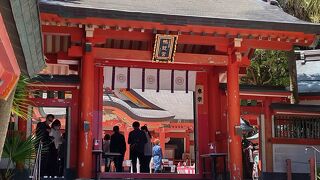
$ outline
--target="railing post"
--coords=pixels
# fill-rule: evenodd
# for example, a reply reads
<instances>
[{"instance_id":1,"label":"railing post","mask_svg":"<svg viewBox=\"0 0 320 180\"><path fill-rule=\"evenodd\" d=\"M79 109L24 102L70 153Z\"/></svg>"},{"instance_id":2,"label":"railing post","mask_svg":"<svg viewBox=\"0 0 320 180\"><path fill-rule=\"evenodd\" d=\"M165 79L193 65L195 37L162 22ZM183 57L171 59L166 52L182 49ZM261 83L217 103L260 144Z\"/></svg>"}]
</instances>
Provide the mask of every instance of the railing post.
<instances>
[{"instance_id":1,"label":"railing post","mask_svg":"<svg viewBox=\"0 0 320 180\"><path fill-rule=\"evenodd\" d=\"M287 159L286 161L287 171L287 180L292 180L292 172L291 163L291 159Z\"/></svg>"},{"instance_id":2,"label":"railing post","mask_svg":"<svg viewBox=\"0 0 320 180\"><path fill-rule=\"evenodd\" d=\"M316 180L315 171L315 159L316 158L312 157L309 159L310 169L310 180Z\"/></svg>"}]
</instances>

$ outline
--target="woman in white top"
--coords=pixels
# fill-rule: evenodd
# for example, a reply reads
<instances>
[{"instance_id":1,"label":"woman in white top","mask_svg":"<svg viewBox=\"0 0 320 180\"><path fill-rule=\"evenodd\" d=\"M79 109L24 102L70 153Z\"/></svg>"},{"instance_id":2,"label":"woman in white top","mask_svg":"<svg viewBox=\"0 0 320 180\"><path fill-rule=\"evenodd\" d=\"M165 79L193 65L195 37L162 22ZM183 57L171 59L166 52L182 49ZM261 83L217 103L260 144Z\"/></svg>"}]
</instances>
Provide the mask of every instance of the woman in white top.
<instances>
[{"instance_id":1,"label":"woman in white top","mask_svg":"<svg viewBox=\"0 0 320 180\"><path fill-rule=\"evenodd\" d=\"M141 165L142 166L141 171L142 172L146 173L150 173L150 163L152 156L152 148L151 137L152 139L150 132L148 130L147 126L145 125L141 127L141 130L145 132L147 140L147 142L144 146L144 156L145 158Z\"/></svg>"},{"instance_id":2,"label":"woman in white top","mask_svg":"<svg viewBox=\"0 0 320 180\"><path fill-rule=\"evenodd\" d=\"M57 176L58 174L58 151L59 147L62 143L62 138L60 130L61 126L61 122L57 119L51 124L51 129L49 135L50 137L51 135L52 142L49 146L49 151L50 155L49 159L51 160L49 162L50 166L50 171L49 175L53 176Z\"/></svg>"},{"instance_id":3,"label":"woman in white top","mask_svg":"<svg viewBox=\"0 0 320 180\"><path fill-rule=\"evenodd\" d=\"M59 149L59 147L62 143L62 136L60 131L61 125L60 121L57 119L52 123L51 128L49 135L50 136L52 136L53 137L53 141L56 149Z\"/></svg>"}]
</instances>

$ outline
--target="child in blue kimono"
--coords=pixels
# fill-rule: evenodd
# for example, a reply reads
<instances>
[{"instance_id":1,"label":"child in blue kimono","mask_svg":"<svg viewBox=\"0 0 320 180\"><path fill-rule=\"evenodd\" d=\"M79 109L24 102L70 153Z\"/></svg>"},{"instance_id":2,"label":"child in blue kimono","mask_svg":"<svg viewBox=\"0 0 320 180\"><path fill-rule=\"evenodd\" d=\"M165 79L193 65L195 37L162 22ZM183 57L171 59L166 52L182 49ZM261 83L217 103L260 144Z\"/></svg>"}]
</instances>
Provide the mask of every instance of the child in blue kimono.
<instances>
[{"instance_id":1,"label":"child in blue kimono","mask_svg":"<svg viewBox=\"0 0 320 180\"><path fill-rule=\"evenodd\" d=\"M155 173L159 173L161 169L162 161L162 150L160 146L160 140L158 139L156 139L154 143L155 144L152 150L153 157L154 171Z\"/></svg>"}]
</instances>

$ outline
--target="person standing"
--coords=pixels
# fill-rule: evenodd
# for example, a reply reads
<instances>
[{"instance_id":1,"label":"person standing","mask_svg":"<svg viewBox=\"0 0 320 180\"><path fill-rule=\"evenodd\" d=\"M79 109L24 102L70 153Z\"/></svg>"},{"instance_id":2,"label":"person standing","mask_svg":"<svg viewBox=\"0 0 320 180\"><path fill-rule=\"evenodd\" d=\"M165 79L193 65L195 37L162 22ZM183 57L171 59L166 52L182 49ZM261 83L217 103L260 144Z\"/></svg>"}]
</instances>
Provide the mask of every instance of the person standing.
<instances>
[{"instance_id":1,"label":"person standing","mask_svg":"<svg viewBox=\"0 0 320 180\"><path fill-rule=\"evenodd\" d=\"M113 132L115 132L111 135L110 146L110 152L115 153L120 153L121 155L114 158L115 168L116 166L116 172L122 172L123 170L122 164L123 164L124 157L126 150L126 144L124 136L119 132L119 126L114 126L113 128Z\"/></svg>"},{"instance_id":2,"label":"person standing","mask_svg":"<svg viewBox=\"0 0 320 180\"><path fill-rule=\"evenodd\" d=\"M103 153L110 153L110 140L111 138L109 134L105 134L103 141ZM106 157L105 160L105 169L106 167L105 171L108 172L110 171L110 158Z\"/></svg>"},{"instance_id":3,"label":"person standing","mask_svg":"<svg viewBox=\"0 0 320 180\"><path fill-rule=\"evenodd\" d=\"M60 130L61 126L61 122L57 119L51 124L51 132L50 130L49 136L51 137L52 141L49 146L49 150L50 154L48 165L50 166L49 175L54 176L58 176L59 172L58 161L58 153L59 147L62 143L62 138Z\"/></svg>"},{"instance_id":4,"label":"person standing","mask_svg":"<svg viewBox=\"0 0 320 180\"><path fill-rule=\"evenodd\" d=\"M66 133L63 133L61 137L62 141L62 143L59 147L58 154L58 169L59 175L60 177L64 176L65 160L66 153L67 147Z\"/></svg>"},{"instance_id":5,"label":"person standing","mask_svg":"<svg viewBox=\"0 0 320 180\"><path fill-rule=\"evenodd\" d=\"M144 164L142 164L143 168L141 169L143 169L145 173L150 173L150 163L152 156L152 147L151 138L152 138L150 133L146 125L145 125L141 127L141 130L145 132L147 140L147 142L144 146Z\"/></svg>"},{"instance_id":6,"label":"person standing","mask_svg":"<svg viewBox=\"0 0 320 180\"><path fill-rule=\"evenodd\" d=\"M43 148L49 147L51 140L49 134L51 130L50 124L51 124L54 119L54 115L52 114L48 114L46 117L46 121L37 123L36 132L37 139L38 141L36 145L36 149L38 149L40 141L43 145ZM45 176L49 175L49 169L50 167L48 166L49 156L50 155L48 151L41 151L41 166L40 168L41 176Z\"/></svg>"},{"instance_id":7,"label":"person standing","mask_svg":"<svg viewBox=\"0 0 320 180\"><path fill-rule=\"evenodd\" d=\"M154 145L152 153L153 153L153 157L154 171L155 173L159 173L161 171L162 159L163 153L162 155L162 150L160 146L160 140L158 139L156 139L154 143L156 145Z\"/></svg>"},{"instance_id":8,"label":"person standing","mask_svg":"<svg viewBox=\"0 0 320 180\"><path fill-rule=\"evenodd\" d=\"M132 169L134 173L137 172L137 166L136 168L137 162L137 157L139 160L140 164L144 164L145 163L144 160L145 160L144 155L144 146L147 142L146 133L139 129L140 125L140 123L136 121L134 122L133 122L132 126L134 129L129 134L128 140L128 144L130 144L130 158L132 162L133 169ZM141 171L144 172L145 172L143 165L142 167L141 165Z\"/></svg>"}]
</instances>

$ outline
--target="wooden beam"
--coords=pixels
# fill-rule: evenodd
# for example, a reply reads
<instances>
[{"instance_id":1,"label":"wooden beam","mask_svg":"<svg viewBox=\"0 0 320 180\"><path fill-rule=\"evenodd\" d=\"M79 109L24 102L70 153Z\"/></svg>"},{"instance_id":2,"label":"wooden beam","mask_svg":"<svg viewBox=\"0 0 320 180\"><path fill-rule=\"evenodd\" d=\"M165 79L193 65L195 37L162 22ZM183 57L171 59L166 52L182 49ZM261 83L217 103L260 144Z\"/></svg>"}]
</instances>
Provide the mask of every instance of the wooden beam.
<instances>
[{"instance_id":1,"label":"wooden beam","mask_svg":"<svg viewBox=\"0 0 320 180\"><path fill-rule=\"evenodd\" d=\"M78 85L76 84L71 85L67 85L62 83L48 83L44 84L40 82L36 82L38 83L32 83L27 86L28 90L31 91L39 90L52 91L72 91L73 94L74 92L74 91L79 89Z\"/></svg>"},{"instance_id":2,"label":"wooden beam","mask_svg":"<svg viewBox=\"0 0 320 180\"><path fill-rule=\"evenodd\" d=\"M319 116L320 114L320 112L302 112L290 110L273 110L273 113L276 114L290 115L303 116Z\"/></svg>"},{"instance_id":3,"label":"wooden beam","mask_svg":"<svg viewBox=\"0 0 320 180\"><path fill-rule=\"evenodd\" d=\"M243 46L254 49L260 49L275 50L279 50L288 51L292 49L293 45L293 44L289 42L277 41L260 40L254 39L244 39L242 43L242 47Z\"/></svg>"},{"instance_id":4,"label":"wooden beam","mask_svg":"<svg viewBox=\"0 0 320 180\"><path fill-rule=\"evenodd\" d=\"M178 40L178 44L189 44L206 45L210 46L219 45L226 45L229 43L229 39L225 37L219 37L209 36L191 35L179 35Z\"/></svg>"},{"instance_id":5,"label":"wooden beam","mask_svg":"<svg viewBox=\"0 0 320 180\"><path fill-rule=\"evenodd\" d=\"M276 144L291 144L308 145L318 145L320 144L320 140L316 139L297 139L281 138L272 138L271 141L271 143Z\"/></svg>"},{"instance_id":6,"label":"wooden beam","mask_svg":"<svg viewBox=\"0 0 320 180\"><path fill-rule=\"evenodd\" d=\"M94 55L96 59L115 60L130 60L134 61L151 62L153 52L151 51L134 50L120 49L104 48L100 48L95 47L93 50L95 55ZM203 65L226 66L228 61L228 56L224 55L214 55L202 54L180 53L176 53L174 63L172 64L190 64Z\"/></svg>"},{"instance_id":7,"label":"wooden beam","mask_svg":"<svg viewBox=\"0 0 320 180\"><path fill-rule=\"evenodd\" d=\"M80 59L83 55L83 50L81 46L71 46L68 50L68 56L71 57L80 57Z\"/></svg>"},{"instance_id":8,"label":"wooden beam","mask_svg":"<svg viewBox=\"0 0 320 180\"><path fill-rule=\"evenodd\" d=\"M93 42L98 44L105 43L106 39L124 40L128 40L149 42L153 42L155 37L155 35L149 32L142 33L140 32L132 31L134 32L124 31L126 30L119 31L108 29L109 30L95 29L94 36L94 40ZM215 47L218 51L227 52L227 46L226 46L230 41L228 38L224 37L203 36L197 35L179 35L178 40L178 44L193 45L198 45L215 46ZM247 52L247 48L244 47L240 49Z\"/></svg>"},{"instance_id":9,"label":"wooden beam","mask_svg":"<svg viewBox=\"0 0 320 180\"><path fill-rule=\"evenodd\" d=\"M105 43L106 39L124 40L143 41L153 41L155 37L155 35L151 33L143 33L135 31L131 32L122 30L123 31L118 31L109 29L107 30L99 29L95 29L94 32L94 37L93 42L96 43Z\"/></svg>"},{"instance_id":10,"label":"wooden beam","mask_svg":"<svg viewBox=\"0 0 320 180\"><path fill-rule=\"evenodd\" d=\"M248 98L248 96L252 98L257 97L261 99L263 99L263 97L278 98L276 97L283 98L288 98L290 96L290 92L267 92L259 91L261 92L253 91L246 91L244 90L240 92L241 97L247 96Z\"/></svg>"},{"instance_id":11,"label":"wooden beam","mask_svg":"<svg viewBox=\"0 0 320 180\"><path fill-rule=\"evenodd\" d=\"M310 95L305 96L299 95L299 99L302 101L307 100L320 100L320 96L319 95L315 95L309 96Z\"/></svg>"},{"instance_id":12,"label":"wooden beam","mask_svg":"<svg viewBox=\"0 0 320 180\"><path fill-rule=\"evenodd\" d=\"M187 174L168 173L157 173L156 175L152 174L144 173L129 173L123 172L125 173L101 173L100 178L107 179L128 179L126 178L135 179L178 179L199 180L203 179L202 174L199 173L195 174L191 174L185 175ZM162 151L164 151L163 149ZM200 164L199 165L200 167Z\"/></svg>"},{"instance_id":13,"label":"wooden beam","mask_svg":"<svg viewBox=\"0 0 320 180\"><path fill-rule=\"evenodd\" d=\"M166 132L165 135L166 139L167 137L176 138L185 138L190 134L188 134L185 132Z\"/></svg>"},{"instance_id":14,"label":"wooden beam","mask_svg":"<svg viewBox=\"0 0 320 180\"><path fill-rule=\"evenodd\" d=\"M46 106L63 107L68 107L72 102L72 100L70 99L56 99L52 98L50 99L34 98L28 98L28 100L32 101L33 104L37 106Z\"/></svg>"},{"instance_id":15,"label":"wooden beam","mask_svg":"<svg viewBox=\"0 0 320 180\"><path fill-rule=\"evenodd\" d=\"M110 60L97 59L96 58L95 63L97 66L113 66L122 67L141 68L146 68L153 69L155 68L160 69L181 70L200 71L206 71L210 66L195 65L189 64L185 64L165 63L153 63L145 61L146 62L138 61L133 61L135 62L128 60L130 61L124 60Z\"/></svg>"},{"instance_id":16,"label":"wooden beam","mask_svg":"<svg viewBox=\"0 0 320 180\"><path fill-rule=\"evenodd\" d=\"M155 36L153 33L147 32L144 33L135 31L131 32L123 30L119 31L114 30L110 29L105 30L101 29L95 29L94 34L94 42L97 43L104 43L106 39L126 40L143 41L154 41ZM218 45L225 45L229 43L229 42L228 38L224 37L203 36L197 35L179 35L178 42L178 44L184 44L205 45L211 46Z\"/></svg>"},{"instance_id":17,"label":"wooden beam","mask_svg":"<svg viewBox=\"0 0 320 180\"><path fill-rule=\"evenodd\" d=\"M243 112L248 112L254 114L260 114L264 111L263 110L261 106L242 106L240 108L242 113Z\"/></svg>"}]
</instances>

